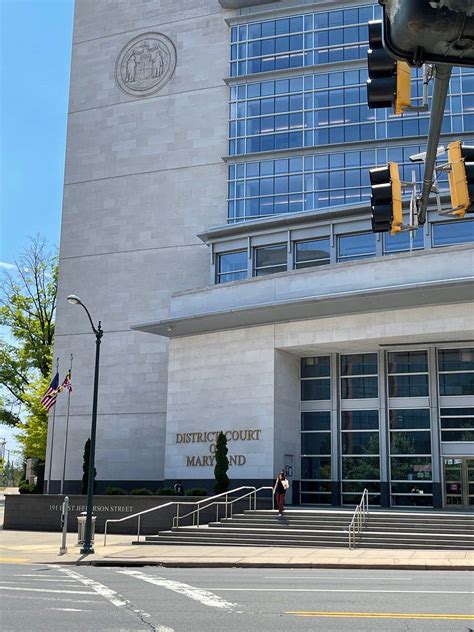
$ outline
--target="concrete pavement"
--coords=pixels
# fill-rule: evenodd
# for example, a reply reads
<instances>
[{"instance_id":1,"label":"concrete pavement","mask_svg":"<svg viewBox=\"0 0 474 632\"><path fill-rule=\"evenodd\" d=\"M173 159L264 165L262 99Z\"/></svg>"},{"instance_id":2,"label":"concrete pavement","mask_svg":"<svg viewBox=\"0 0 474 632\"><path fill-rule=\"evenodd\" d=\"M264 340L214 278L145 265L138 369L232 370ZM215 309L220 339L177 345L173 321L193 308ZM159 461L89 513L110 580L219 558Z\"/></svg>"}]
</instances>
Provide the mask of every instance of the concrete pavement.
<instances>
[{"instance_id":1,"label":"concrete pavement","mask_svg":"<svg viewBox=\"0 0 474 632\"><path fill-rule=\"evenodd\" d=\"M357 549L351 551L345 548L312 548L219 546L187 545L133 545L134 535L107 535L107 546L103 547L103 534L97 534L94 555L82 556L76 544L77 536L70 532L67 537L68 554L59 555L62 534L55 532L21 531L1 530L0 535L0 563L38 563L84 565L114 565L135 566L154 565L170 567L179 567L318 568L426 569L433 570L474 570L474 550L428 550ZM0 524L3 524L3 507L0 502Z\"/></svg>"},{"instance_id":2,"label":"concrete pavement","mask_svg":"<svg viewBox=\"0 0 474 632\"><path fill-rule=\"evenodd\" d=\"M107 547L103 547L103 536L99 534L96 541L94 555L82 556L75 544L77 537L71 533L67 537L68 554L59 555L61 533L16 531L1 531L0 536L0 563L33 563L115 565L133 566L138 565L156 565L170 567L209 567L342 568L461 570L474 570L474 551L454 550L447 551L429 550L356 549L352 551L342 548L293 548L263 547L151 545L132 545L133 536L117 535L108 536Z\"/></svg>"}]
</instances>

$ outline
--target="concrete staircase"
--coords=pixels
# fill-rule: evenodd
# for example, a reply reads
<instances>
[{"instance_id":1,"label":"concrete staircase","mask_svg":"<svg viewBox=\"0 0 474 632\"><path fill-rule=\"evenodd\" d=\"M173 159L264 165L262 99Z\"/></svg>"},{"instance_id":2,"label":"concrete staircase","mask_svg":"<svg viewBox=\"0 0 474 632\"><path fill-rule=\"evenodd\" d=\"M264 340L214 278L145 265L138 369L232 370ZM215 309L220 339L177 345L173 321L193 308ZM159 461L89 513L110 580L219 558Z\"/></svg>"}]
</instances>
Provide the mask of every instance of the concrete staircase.
<instances>
[{"instance_id":1,"label":"concrete staircase","mask_svg":"<svg viewBox=\"0 0 474 632\"><path fill-rule=\"evenodd\" d=\"M145 544L171 544L294 547L348 547L348 528L353 515L351 510L308 510L290 509L280 518L271 510L254 510L202 526L181 526L168 531L161 531L157 536L146 536ZM363 548L442 549L474 549L474 514L446 512L392 511L372 510L357 546Z\"/></svg>"}]
</instances>

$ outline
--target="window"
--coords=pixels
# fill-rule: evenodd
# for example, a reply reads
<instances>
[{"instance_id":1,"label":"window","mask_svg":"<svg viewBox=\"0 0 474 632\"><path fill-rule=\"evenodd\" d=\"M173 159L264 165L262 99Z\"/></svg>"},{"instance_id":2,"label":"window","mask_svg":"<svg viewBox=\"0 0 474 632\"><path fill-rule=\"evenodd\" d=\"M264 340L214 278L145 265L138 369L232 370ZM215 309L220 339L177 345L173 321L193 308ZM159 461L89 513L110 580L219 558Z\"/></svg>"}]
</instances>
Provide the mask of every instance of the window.
<instances>
[{"instance_id":1,"label":"window","mask_svg":"<svg viewBox=\"0 0 474 632\"><path fill-rule=\"evenodd\" d=\"M276 245L255 248L255 276L263 276L287 270L287 244L278 244Z\"/></svg>"},{"instance_id":2,"label":"window","mask_svg":"<svg viewBox=\"0 0 474 632\"><path fill-rule=\"evenodd\" d=\"M453 219L449 222L443 223L434 223L432 229L432 241L433 247L445 246L459 244L474 242L474 221L471 220L463 221Z\"/></svg>"},{"instance_id":3,"label":"window","mask_svg":"<svg viewBox=\"0 0 474 632\"><path fill-rule=\"evenodd\" d=\"M431 459L430 409L391 409L389 413L391 492L392 505L407 505L432 506Z\"/></svg>"},{"instance_id":4,"label":"window","mask_svg":"<svg viewBox=\"0 0 474 632\"><path fill-rule=\"evenodd\" d=\"M294 244L294 252L295 268L299 269L304 268L323 265L330 263L330 241L327 237L323 239L319 239L296 242Z\"/></svg>"},{"instance_id":5,"label":"window","mask_svg":"<svg viewBox=\"0 0 474 632\"><path fill-rule=\"evenodd\" d=\"M474 441L474 408L469 407L463 408L441 408L440 413L441 435L441 441L446 442L453 442Z\"/></svg>"},{"instance_id":6,"label":"window","mask_svg":"<svg viewBox=\"0 0 474 632\"><path fill-rule=\"evenodd\" d=\"M330 411L317 411L315 412L302 412L301 417L301 442L302 476L301 488L302 502L320 504L329 504L331 496L331 484L326 481L331 478L331 444L330 421L331 415Z\"/></svg>"},{"instance_id":7,"label":"window","mask_svg":"<svg viewBox=\"0 0 474 632\"><path fill-rule=\"evenodd\" d=\"M231 38L231 77L254 73L307 66L347 60L361 59L365 57L368 39L367 21L380 16L380 7L368 5L357 8L293 16L232 27Z\"/></svg>"},{"instance_id":8,"label":"window","mask_svg":"<svg viewBox=\"0 0 474 632\"><path fill-rule=\"evenodd\" d=\"M439 380L440 396L457 396L474 395L474 348L468 348L466 349L457 349L439 350L438 355Z\"/></svg>"},{"instance_id":9,"label":"window","mask_svg":"<svg viewBox=\"0 0 474 632\"><path fill-rule=\"evenodd\" d=\"M420 397L429 395L428 386L428 364L426 351L405 351L401 352L388 352L388 375L389 397L393 398L398 397Z\"/></svg>"},{"instance_id":10,"label":"window","mask_svg":"<svg viewBox=\"0 0 474 632\"><path fill-rule=\"evenodd\" d=\"M358 233L360 234L343 235L338 238L338 260L339 262L356 260L375 256L376 252L376 237L374 233Z\"/></svg>"},{"instance_id":11,"label":"window","mask_svg":"<svg viewBox=\"0 0 474 632\"><path fill-rule=\"evenodd\" d=\"M328 400L331 398L330 387L330 356L324 356L320 357L310 357L301 359L301 401L324 400Z\"/></svg>"},{"instance_id":12,"label":"window","mask_svg":"<svg viewBox=\"0 0 474 632\"><path fill-rule=\"evenodd\" d=\"M378 397L378 385L377 354L351 354L351 355L341 355L341 399L350 399L373 398Z\"/></svg>"},{"instance_id":13,"label":"window","mask_svg":"<svg viewBox=\"0 0 474 632\"><path fill-rule=\"evenodd\" d=\"M377 410L341 411L342 493L342 504L353 504L359 502L361 493L366 486L369 490L369 502L380 505L380 487L378 482L373 481L380 481L379 436L379 419Z\"/></svg>"},{"instance_id":14,"label":"window","mask_svg":"<svg viewBox=\"0 0 474 632\"><path fill-rule=\"evenodd\" d=\"M393 237L388 233L384 234L384 254L390 254L400 252L412 251L422 249L424 248L424 239L423 228L419 227L416 231L408 231L399 233Z\"/></svg>"},{"instance_id":15,"label":"window","mask_svg":"<svg viewBox=\"0 0 474 632\"><path fill-rule=\"evenodd\" d=\"M224 283L246 278L247 276L247 264L248 256L246 250L242 250L218 255L217 276L217 283Z\"/></svg>"},{"instance_id":16,"label":"window","mask_svg":"<svg viewBox=\"0 0 474 632\"><path fill-rule=\"evenodd\" d=\"M368 203L370 196L370 185L367 170L377 164L385 164L390 159L400 163L402 180L411 180L411 171L414 167L419 183L422 177L420 166L411 164L408 156L423 149L417 145L404 148L394 147L344 152L335 152L285 158L233 163L228 166L228 222L237 222L252 218L297 212L321 210L330 207ZM349 251L346 252L344 238L341 242L343 249L341 260L375 255L375 236L371 233L364 233L357 242L348 244ZM274 151L273 145L269 150Z\"/></svg>"}]
</instances>

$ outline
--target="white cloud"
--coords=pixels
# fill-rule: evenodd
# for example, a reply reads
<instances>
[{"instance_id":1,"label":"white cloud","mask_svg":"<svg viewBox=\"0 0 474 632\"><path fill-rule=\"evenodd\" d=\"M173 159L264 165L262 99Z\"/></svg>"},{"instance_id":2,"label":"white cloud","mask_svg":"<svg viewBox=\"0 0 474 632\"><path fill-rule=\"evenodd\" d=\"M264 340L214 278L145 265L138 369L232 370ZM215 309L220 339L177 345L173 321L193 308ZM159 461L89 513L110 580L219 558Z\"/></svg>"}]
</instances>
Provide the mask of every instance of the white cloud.
<instances>
[{"instance_id":1,"label":"white cloud","mask_svg":"<svg viewBox=\"0 0 474 632\"><path fill-rule=\"evenodd\" d=\"M16 269L16 266L13 264L6 262L0 261L0 269L4 269L8 270L12 269Z\"/></svg>"}]
</instances>

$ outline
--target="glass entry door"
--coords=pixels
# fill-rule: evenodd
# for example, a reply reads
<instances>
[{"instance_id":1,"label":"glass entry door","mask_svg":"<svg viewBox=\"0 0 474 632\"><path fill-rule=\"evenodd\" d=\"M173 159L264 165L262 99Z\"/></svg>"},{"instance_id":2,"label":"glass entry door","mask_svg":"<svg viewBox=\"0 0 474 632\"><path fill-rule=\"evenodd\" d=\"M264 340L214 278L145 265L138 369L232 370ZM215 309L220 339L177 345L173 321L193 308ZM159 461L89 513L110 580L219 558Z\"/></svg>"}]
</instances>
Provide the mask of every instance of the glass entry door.
<instances>
[{"instance_id":1,"label":"glass entry door","mask_svg":"<svg viewBox=\"0 0 474 632\"><path fill-rule=\"evenodd\" d=\"M474 509L474 458L444 458L444 480L445 502L446 507L454 507Z\"/></svg>"}]
</instances>

